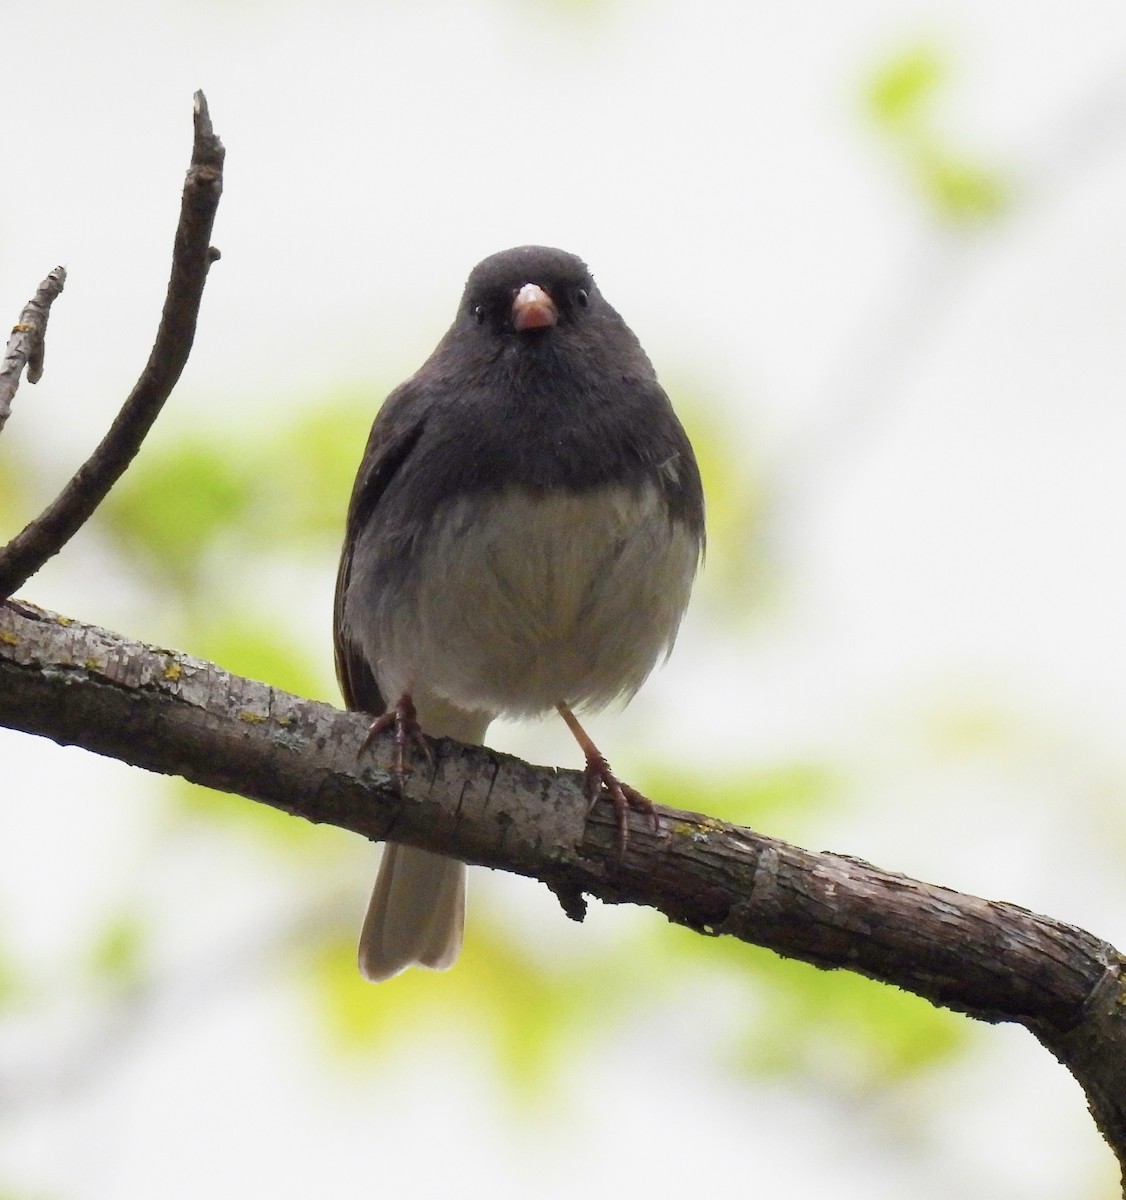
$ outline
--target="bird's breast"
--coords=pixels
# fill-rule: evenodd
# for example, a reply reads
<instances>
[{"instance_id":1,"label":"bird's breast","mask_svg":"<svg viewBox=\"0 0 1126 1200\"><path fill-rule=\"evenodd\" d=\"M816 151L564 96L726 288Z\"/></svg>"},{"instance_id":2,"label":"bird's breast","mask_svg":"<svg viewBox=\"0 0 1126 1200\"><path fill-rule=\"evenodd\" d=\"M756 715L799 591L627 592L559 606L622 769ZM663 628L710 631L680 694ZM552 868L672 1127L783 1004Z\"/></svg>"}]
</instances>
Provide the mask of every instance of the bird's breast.
<instances>
[{"instance_id":1,"label":"bird's breast","mask_svg":"<svg viewBox=\"0 0 1126 1200\"><path fill-rule=\"evenodd\" d=\"M583 492L512 487L496 493L462 496L443 505L418 539L411 565L402 582L380 597L376 655L380 680L388 694L419 687L461 707L514 716L546 711L559 701L594 707L633 693L674 639L698 564L699 542L683 523L670 518L666 501L656 486L611 486Z\"/></svg>"}]
</instances>

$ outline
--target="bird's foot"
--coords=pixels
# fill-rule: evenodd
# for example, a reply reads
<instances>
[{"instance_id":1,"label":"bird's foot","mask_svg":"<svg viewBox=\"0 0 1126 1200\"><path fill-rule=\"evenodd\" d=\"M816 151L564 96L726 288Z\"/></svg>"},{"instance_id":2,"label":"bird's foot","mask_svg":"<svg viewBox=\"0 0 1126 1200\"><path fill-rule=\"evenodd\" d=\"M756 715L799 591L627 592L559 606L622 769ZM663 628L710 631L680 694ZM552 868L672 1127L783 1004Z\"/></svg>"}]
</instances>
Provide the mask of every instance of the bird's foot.
<instances>
[{"instance_id":1,"label":"bird's foot","mask_svg":"<svg viewBox=\"0 0 1126 1200\"><path fill-rule=\"evenodd\" d=\"M361 756L369 750L376 739L387 730L394 730L394 773L401 784L412 769L409 752L412 746L420 750L433 770L436 765L433 749L429 741L424 735L418 722L416 709L409 693L404 693L394 705L373 721L360 748Z\"/></svg>"},{"instance_id":2,"label":"bird's foot","mask_svg":"<svg viewBox=\"0 0 1126 1200\"><path fill-rule=\"evenodd\" d=\"M608 761L597 748L568 705L560 702L556 707L584 753L586 764L583 775L584 790L590 810L601 796L605 795L613 805L617 819L619 856L624 855L628 842L628 818L631 811L647 814L651 817L655 832L660 832L660 820L653 803L635 788L621 782L612 771Z\"/></svg>"},{"instance_id":3,"label":"bird's foot","mask_svg":"<svg viewBox=\"0 0 1126 1200\"><path fill-rule=\"evenodd\" d=\"M612 771L606 758L595 749L593 756L588 755L583 775L584 789L589 805L588 812L602 795L606 795L613 805L617 819L619 855L624 855L628 844L628 818L631 811L647 814L651 817L655 833L660 831L660 821L654 805L647 797L631 786L620 781Z\"/></svg>"}]
</instances>

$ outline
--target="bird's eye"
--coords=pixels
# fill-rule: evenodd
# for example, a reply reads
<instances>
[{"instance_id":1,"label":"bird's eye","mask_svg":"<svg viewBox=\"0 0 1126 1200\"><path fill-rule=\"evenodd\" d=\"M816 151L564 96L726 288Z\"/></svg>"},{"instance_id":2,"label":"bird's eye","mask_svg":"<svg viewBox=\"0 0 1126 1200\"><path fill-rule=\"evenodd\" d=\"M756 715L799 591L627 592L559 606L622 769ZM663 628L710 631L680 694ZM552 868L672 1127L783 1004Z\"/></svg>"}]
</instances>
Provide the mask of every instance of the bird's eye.
<instances>
[{"instance_id":1,"label":"bird's eye","mask_svg":"<svg viewBox=\"0 0 1126 1200\"><path fill-rule=\"evenodd\" d=\"M576 291L576 301L580 307L585 308L589 306L589 297L587 291L581 288Z\"/></svg>"},{"instance_id":2,"label":"bird's eye","mask_svg":"<svg viewBox=\"0 0 1126 1200\"><path fill-rule=\"evenodd\" d=\"M473 315L477 325L483 325L485 320L485 309L483 305L476 305L473 310Z\"/></svg>"}]
</instances>

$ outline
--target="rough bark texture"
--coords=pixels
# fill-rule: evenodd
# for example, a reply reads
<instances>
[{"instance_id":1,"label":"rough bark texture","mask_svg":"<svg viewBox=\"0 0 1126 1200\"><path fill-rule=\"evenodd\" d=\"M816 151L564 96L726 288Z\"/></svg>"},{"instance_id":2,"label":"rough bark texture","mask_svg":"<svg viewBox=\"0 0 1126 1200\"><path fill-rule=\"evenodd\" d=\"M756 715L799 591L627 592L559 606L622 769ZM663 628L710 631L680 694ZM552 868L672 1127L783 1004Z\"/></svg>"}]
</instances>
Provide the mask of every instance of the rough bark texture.
<instances>
[{"instance_id":1,"label":"rough bark texture","mask_svg":"<svg viewBox=\"0 0 1126 1200\"><path fill-rule=\"evenodd\" d=\"M1003 902L988 901L920 882L844 855L816 854L692 812L659 807L660 829L634 815L625 855L619 855L614 812L601 802L587 818L579 773L536 767L484 748L439 742L436 772L416 771L400 791L386 766L386 744L362 761L357 758L368 719L229 674L216 666L174 651L158 649L14 601L0 607L0 724L267 803L312 821L330 823L373 839L387 838L447 853L463 860L540 879L555 891L569 916L582 919L585 895L652 906L672 920L707 934L732 936L826 968L849 968L986 1021L1015 1021L1028 1027L1081 1082L1100 1128L1122 1161L1126 1158L1126 1005L1120 953L1089 933Z\"/></svg>"},{"instance_id":2,"label":"rough bark texture","mask_svg":"<svg viewBox=\"0 0 1126 1200\"><path fill-rule=\"evenodd\" d=\"M45 356L45 335L52 303L62 291L65 284L66 272L64 266L56 266L41 283L35 294L22 311L13 329L0 366L0 432L4 427L25 366L28 382L35 385L42 376Z\"/></svg>"}]
</instances>

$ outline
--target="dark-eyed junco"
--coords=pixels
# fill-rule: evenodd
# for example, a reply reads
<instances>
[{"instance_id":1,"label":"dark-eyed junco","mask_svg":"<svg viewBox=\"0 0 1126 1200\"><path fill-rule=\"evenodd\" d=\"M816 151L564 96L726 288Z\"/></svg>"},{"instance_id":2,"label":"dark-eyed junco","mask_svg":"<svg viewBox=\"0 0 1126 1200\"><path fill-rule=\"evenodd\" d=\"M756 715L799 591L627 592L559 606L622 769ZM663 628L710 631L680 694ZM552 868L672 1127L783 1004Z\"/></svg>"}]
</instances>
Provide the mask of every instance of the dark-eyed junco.
<instances>
[{"instance_id":1,"label":"dark-eyed junco","mask_svg":"<svg viewBox=\"0 0 1126 1200\"><path fill-rule=\"evenodd\" d=\"M623 836L628 808L652 810L646 798L618 781L573 714L631 698L674 640L703 551L704 501L693 450L638 340L599 291L580 259L557 249L526 245L492 255L471 271L454 323L418 372L390 394L374 421L351 498L335 602L335 648L339 679L348 706L378 716L372 732L394 729L400 773L414 744L430 755L423 734L480 744L492 719L560 712L584 751L589 796L606 792L617 807ZM360 939L359 966L368 980L381 981L414 964L443 969L454 963L463 937L465 865L420 849L387 844Z\"/></svg>"}]
</instances>

